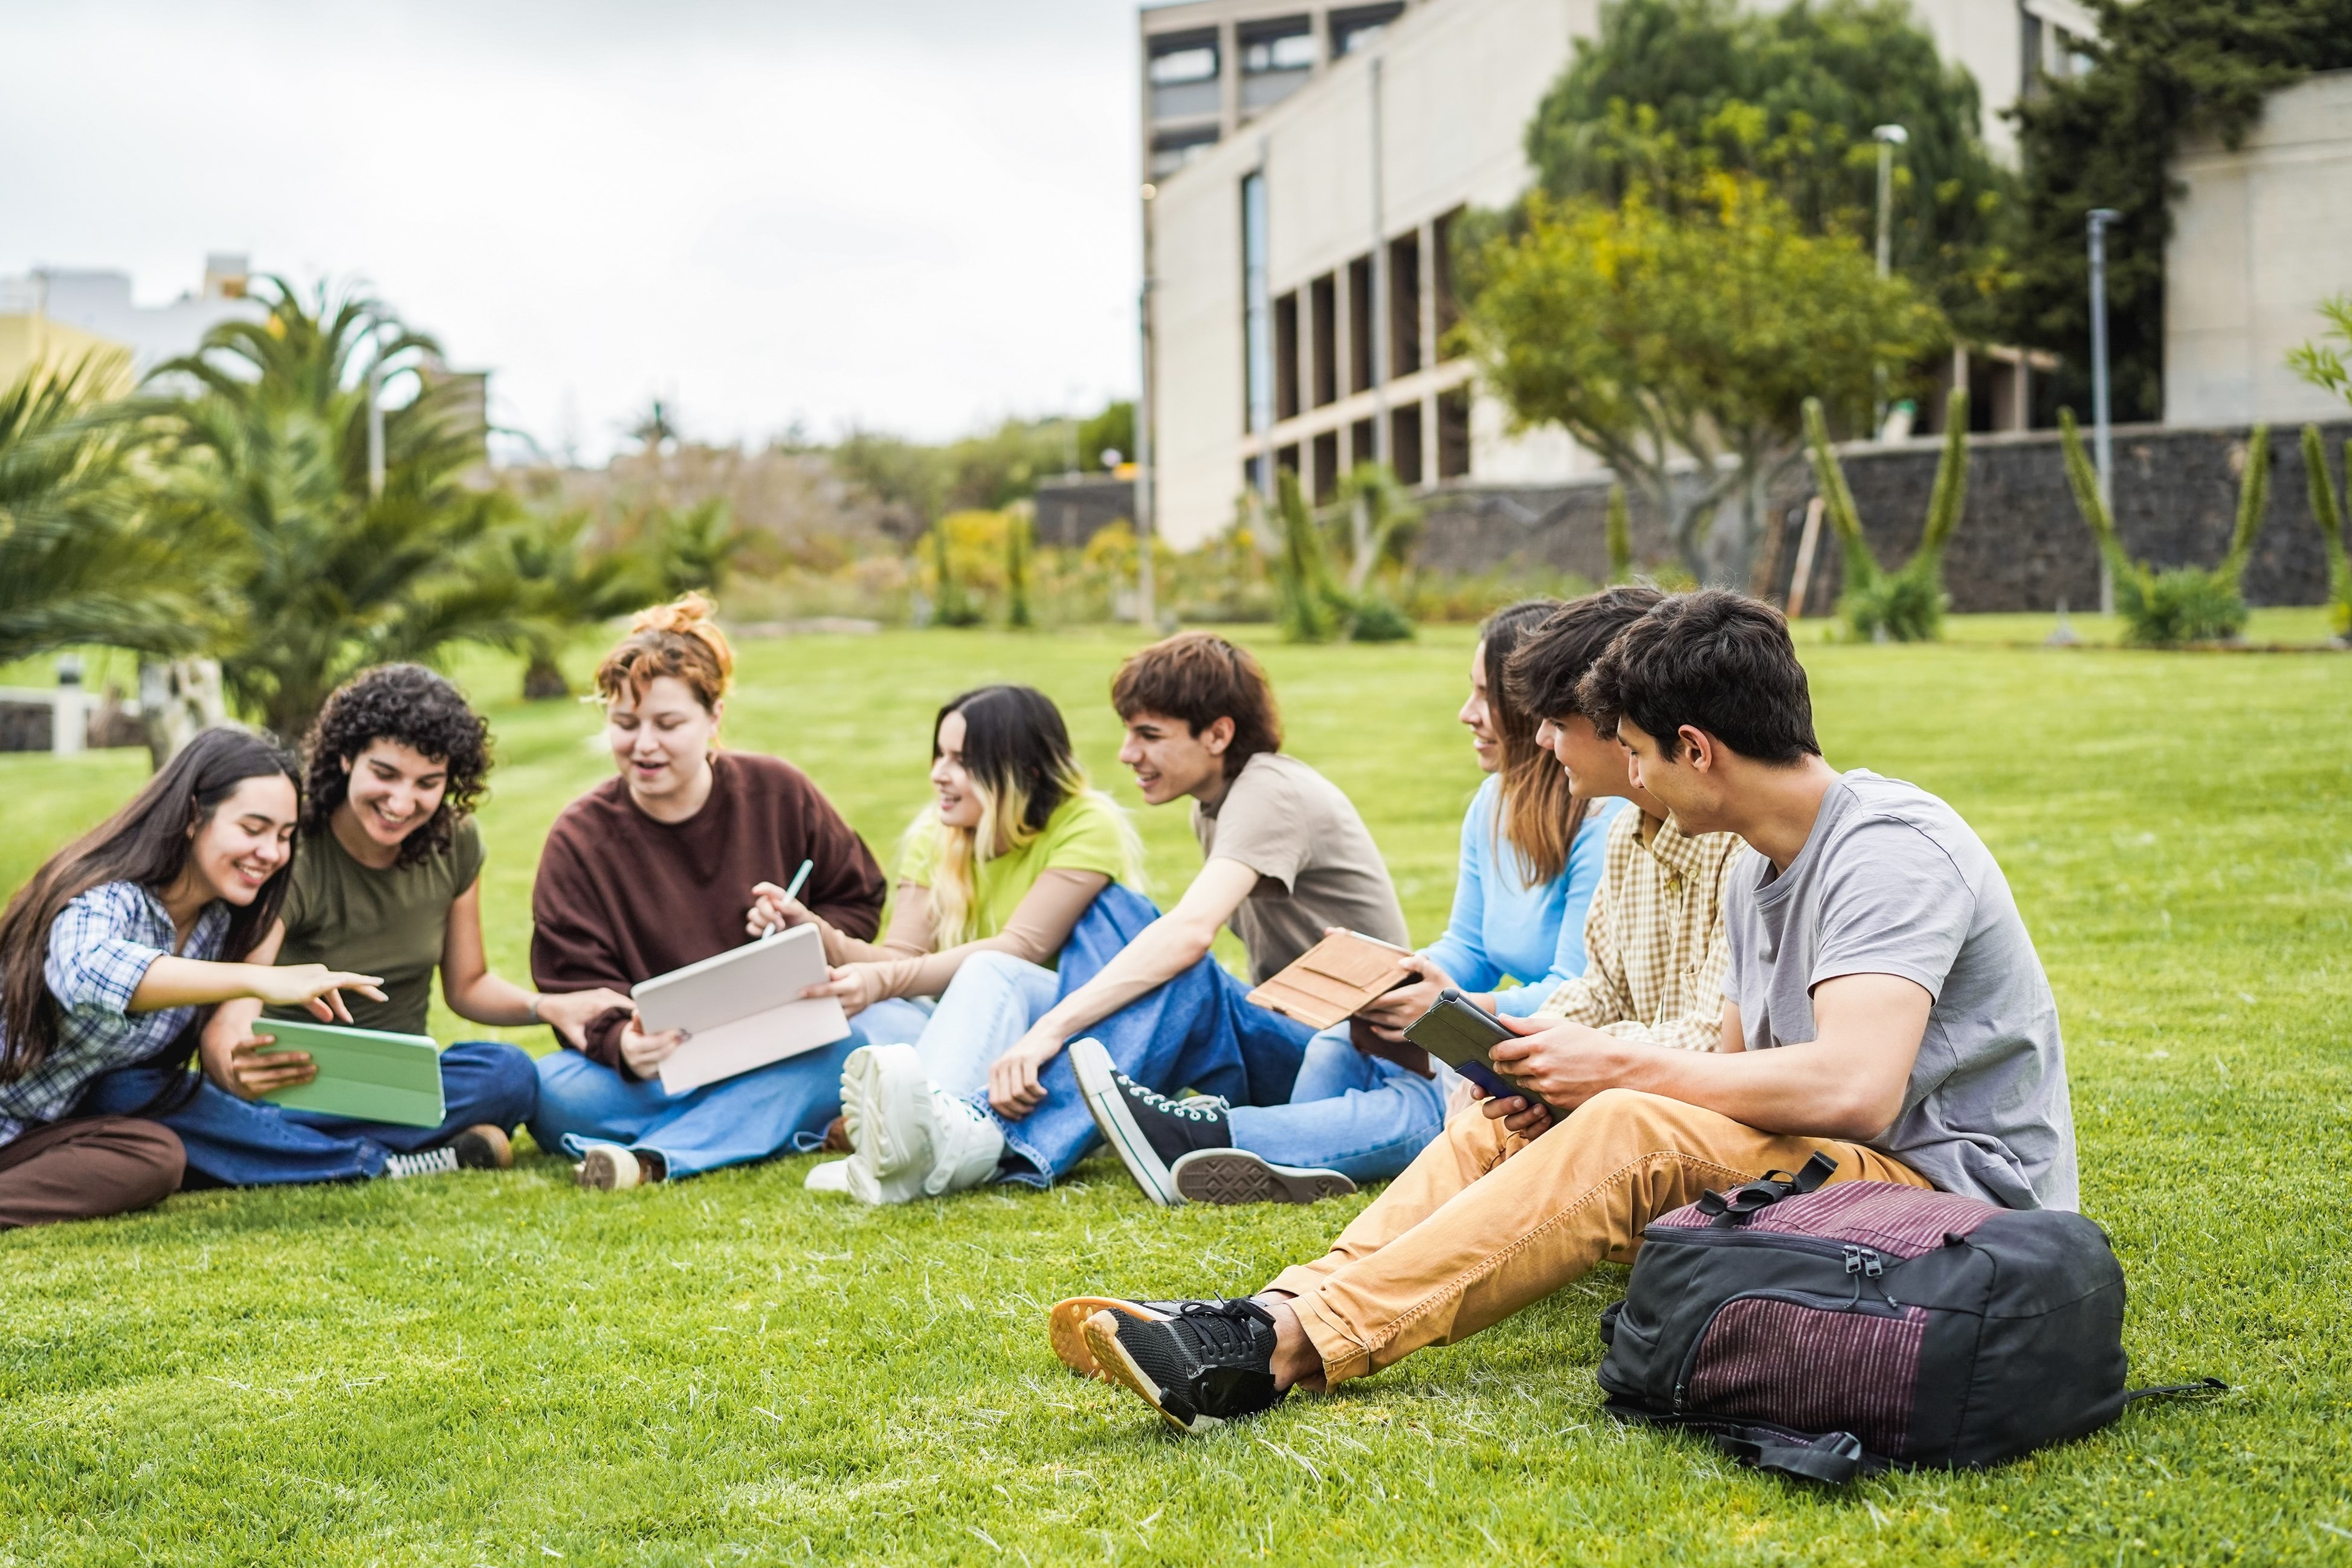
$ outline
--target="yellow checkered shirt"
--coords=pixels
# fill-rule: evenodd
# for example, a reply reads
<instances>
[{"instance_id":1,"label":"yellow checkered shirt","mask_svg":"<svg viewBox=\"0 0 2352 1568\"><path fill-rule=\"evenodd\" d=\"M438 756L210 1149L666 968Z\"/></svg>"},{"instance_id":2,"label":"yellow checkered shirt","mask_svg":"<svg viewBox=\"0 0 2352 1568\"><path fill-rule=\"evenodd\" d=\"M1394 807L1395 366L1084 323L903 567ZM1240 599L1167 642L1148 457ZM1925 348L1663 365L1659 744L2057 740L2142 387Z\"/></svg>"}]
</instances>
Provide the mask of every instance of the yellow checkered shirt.
<instances>
[{"instance_id":1,"label":"yellow checkered shirt","mask_svg":"<svg viewBox=\"0 0 2352 1568\"><path fill-rule=\"evenodd\" d=\"M1731 868L1748 851L1735 834L1686 835L1670 821L1662 823L1647 845L1641 841L1642 810L1621 810L1610 824L1602 874L1588 912L1584 933L1588 964L1583 975L1560 985L1533 1016L1578 1022L1624 1039L1685 1050L1714 1050L1719 1042L1728 945L1723 907Z\"/></svg>"}]
</instances>

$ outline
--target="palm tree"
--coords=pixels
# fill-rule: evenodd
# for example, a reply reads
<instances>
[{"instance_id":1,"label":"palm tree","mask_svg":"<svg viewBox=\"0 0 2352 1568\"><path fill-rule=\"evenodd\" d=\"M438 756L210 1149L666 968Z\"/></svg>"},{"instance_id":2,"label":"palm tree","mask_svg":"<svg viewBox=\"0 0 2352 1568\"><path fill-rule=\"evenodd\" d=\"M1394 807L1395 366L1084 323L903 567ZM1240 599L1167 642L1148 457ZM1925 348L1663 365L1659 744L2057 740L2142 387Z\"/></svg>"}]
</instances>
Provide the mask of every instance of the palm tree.
<instances>
[{"instance_id":1,"label":"palm tree","mask_svg":"<svg viewBox=\"0 0 2352 1568\"><path fill-rule=\"evenodd\" d=\"M184 571L175 570L169 541L141 511L128 475L135 450L134 432L118 410L98 402L98 392L114 373L109 362L92 358L64 371L36 367L0 393L0 665L75 643L100 643L167 655L187 653L205 637L204 606Z\"/></svg>"},{"instance_id":2,"label":"palm tree","mask_svg":"<svg viewBox=\"0 0 2352 1568\"><path fill-rule=\"evenodd\" d=\"M521 695L529 701L569 695L570 687L558 662L566 629L611 619L658 598L651 567L635 552L594 549L588 539L589 512L577 509L551 518L531 518L500 531L496 546L501 568L519 584L519 608L533 626L525 644L527 661Z\"/></svg>"},{"instance_id":3,"label":"palm tree","mask_svg":"<svg viewBox=\"0 0 2352 1568\"><path fill-rule=\"evenodd\" d=\"M428 660L455 641L527 648L533 630L519 580L495 559L495 533L520 510L511 496L465 482L478 461L478 434L462 415L465 384L432 377L439 351L433 339L407 329L381 303L358 292L299 294L281 278L262 284L267 317L216 325L194 354L159 365L150 380L190 384L188 392L148 402L165 454L164 495L179 527L216 541L222 586L236 605L236 630L219 650L231 696L282 737L301 737L331 690L361 668L387 661ZM414 393L383 415L383 484L372 494L369 436L371 387Z\"/></svg>"}]
</instances>

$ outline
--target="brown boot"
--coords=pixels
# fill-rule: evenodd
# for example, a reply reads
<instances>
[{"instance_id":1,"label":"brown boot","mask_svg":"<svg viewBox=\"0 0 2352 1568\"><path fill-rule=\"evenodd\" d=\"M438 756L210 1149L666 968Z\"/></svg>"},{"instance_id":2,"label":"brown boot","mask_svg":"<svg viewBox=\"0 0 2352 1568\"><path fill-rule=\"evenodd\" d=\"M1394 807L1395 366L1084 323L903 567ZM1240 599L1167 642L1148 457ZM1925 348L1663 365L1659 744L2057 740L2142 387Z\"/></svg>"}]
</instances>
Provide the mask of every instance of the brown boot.
<instances>
[{"instance_id":1,"label":"brown boot","mask_svg":"<svg viewBox=\"0 0 2352 1568\"><path fill-rule=\"evenodd\" d=\"M836 1115L828 1124L819 1152L846 1154L855 1152L846 1131L845 1116Z\"/></svg>"},{"instance_id":2,"label":"brown boot","mask_svg":"<svg viewBox=\"0 0 2352 1568\"><path fill-rule=\"evenodd\" d=\"M513 1156L510 1143L503 1130L492 1124L478 1124L467 1128L453 1138L449 1145L461 1169L500 1170L511 1168Z\"/></svg>"}]
</instances>

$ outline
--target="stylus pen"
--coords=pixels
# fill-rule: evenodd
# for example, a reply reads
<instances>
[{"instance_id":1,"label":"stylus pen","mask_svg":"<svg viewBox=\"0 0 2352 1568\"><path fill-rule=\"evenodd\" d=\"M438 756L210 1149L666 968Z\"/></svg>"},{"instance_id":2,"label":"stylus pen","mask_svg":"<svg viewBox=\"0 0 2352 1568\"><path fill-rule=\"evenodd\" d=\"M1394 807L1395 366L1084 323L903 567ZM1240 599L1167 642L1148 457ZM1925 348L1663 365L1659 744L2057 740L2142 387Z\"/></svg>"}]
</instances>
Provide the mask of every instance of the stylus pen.
<instances>
[{"instance_id":1,"label":"stylus pen","mask_svg":"<svg viewBox=\"0 0 2352 1568\"><path fill-rule=\"evenodd\" d=\"M783 894L787 900L796 899L813 871L814 859L804 859ZM763 935L762 940L780 935L785 927L780 924L772 925Z\"/></svg>"}]
</instances>

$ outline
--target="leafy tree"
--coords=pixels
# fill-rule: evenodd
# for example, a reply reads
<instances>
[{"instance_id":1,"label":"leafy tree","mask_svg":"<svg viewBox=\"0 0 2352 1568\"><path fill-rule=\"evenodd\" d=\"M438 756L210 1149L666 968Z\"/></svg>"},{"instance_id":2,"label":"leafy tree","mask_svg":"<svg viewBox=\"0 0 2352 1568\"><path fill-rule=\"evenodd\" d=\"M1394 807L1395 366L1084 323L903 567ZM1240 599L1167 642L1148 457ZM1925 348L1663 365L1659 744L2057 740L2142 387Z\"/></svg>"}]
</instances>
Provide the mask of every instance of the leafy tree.
<instances>
[{"instance_id":1,"label":"leafy tree","mask_svg":"<svg viewBox=\"0 0 2352 1568\"><path fill-rule=\"evenodd\" d=\"M1969 335L1983 335L1996 321L1995 296L2011 281L2007 241L2015 181L1983 148L1979 87L1963 67L1946 64L1903 0L1800 0L1783 8L1742 7L1730 0L1613 0L1537 110L1525 141L1542 189L1557 199L1620 200L1637 184L1660 185L1664 164L1695 152L1769 182L1810 232L1874 235L1877 154L1874 128L1899 123L1910 136L1893 162L1893 262Z\"/></svg>"},{"instance_id":2,"label":"leafy tree","mask_svg":"<svg viewBox=\"0 0 2352 1568\"><path fill-rule=\"evenodd\" d=\"M120 414L95 401L113 372L106 361L89 359L64 371L36 367L0 392L0 665L75 643L102 643L170 656L197 647L206 632L199 580L194 580L165 533L142 513L128 473L134 454L133 434Z\"/></svg>"},{"instance_id":3,"label":"leafy tree","mask_svg":"<svg viewBox=\"0 0 2352 1568\"><path fill-rule=\"evenodd\" d=\"M981 608L972 599L958 573L950 538L951 528L961 515L941 518L930 530L934 570L935 605L932 618L937 625L957 628L978 625L983 618Z\"/></svg>"},{"instance_id":4,"label":"leafy tree","mask_svg":"<svg viewBox=\"0 0 2352 1568\"><path fill-rule=\"evenodd\" d=\"M2242 631L2249 615L2241 590L2243 571L2268 506L2270 456L2268 426L2259 425L2250 434L2233 535L2224 560L2215 570L2187 566L2158 570L2126 555L2098 487L2095 471L2085 452L2071 409L2060 410L2062 443L2071 489L2113 575L2116 609L2125 619L2129 642L2161 646L2231 638Z\"/></svg>"},{"instance_id":5,"label":"leafy tree","mask_svg":"<svg viewBox=\"0 0 2352 1568\"><path fill-rule=\"evenodd\" d=\"M1876 366L1910 364L1940 339L1941 317L1904 277L1879 278L1873 259L1848 235L1808 234L1787 202L1756 178L1717 171L1676 191L1671 209L1637 183L1614 208L1589 200L1561 205L1538 192L1528 199L1524 233L1492 238L1475 256L1462 328L1491 385L1521 426L1559 423L1655 505L1695 577L1745 583L1769 485L1801 452L1801 401L1816 392L1840 411L1867 408ZM1729 517L1708 523L1727 500Z\"/></svg>"},{"instance_id":6,"label":"leafy tree","mask_svg":"<svg viewBox=\"0 0 2352 1568\"><path fill-rule=\"evenodd\" d=\"M1945 413L1946 438L1930 497L1927 517L1918 549L1903 568L1890 572L1880 566L1864 538L1853 497L1830 441L1821 402L1810 398L1803 406L1808 442L1819 491L1843 549L1844 578L1839 610L1859 637L1903 642L1934 641L1940 637L1941 616L1949 604L1940 573L1941 557L1964 511L1968 454L1967 392L1957 389L1948 396Z\"/></svg>"},{"instance_id":7,"label":"leafy tree","mask_svg":"<svg viewBox=\"0 0 2352 1568\"><path fill-rule=\"evenodd\" d=\"M2336 489L2327 464L2322 436L2316 425L2305 425L2301 436L2302 450L2306 471L2312 516L2322 535L2329 567L2331 630L2338 639L2352 637L2352 559L2348 559L2344 539L2344 508L2339 506ZM2348 487L2352 487L2352 442L2347 442L2346 455Z\"/></svg>"},{"instance_id":8,"label":"leafy tree","mask_svg":"<svg viewBox=\"0 0 2352 1568\"><path fill-rule=\"evenodd\" d=\"M2312 72L2352 67L2352 0L2089 0L2099 33L2083 45L2093 66L2077 78L2051 81L2016 110L2023 169L2021 284L2011 303L2008 336L2063 355L2059 392L2069 399L2086 395L2089 335L2085 220L2090 209L2107 206L2122 215L2107 233L2107 285L2113 395L2118 419L2155 419L2161 415L2165 251L2171 232L2169 162L2182 134L2210 131L2233 147L2258 119L2266 95Z\"/></svg>"},{"instance_id":9,"label":"leafy tree","mask_svg":"<svg viewBox=\"0 0 2352 1568\"><path fill-rule=\"evenodd\" d=\"M1137 455L1135 437L1135 407L1131 401L1117 401L1109 403L1102 412L1078 424L1077 442L1081 469L1089 472L1103 471L1102 454L1108 450L1117 450L1124 460L1132 460Z\"/></svg>"},{"instance_id":10,"label":"leafy tree","mask_svg":"<svg viewBox=\"0 0 2352 1568\"><path fill-rule=\"evenodd\" d=\"M389 661L428 660L455 641L526 647L532 630L517 580L498 569L490 542L518 506L503 490L474 490L463 477L477 463L478 433L466 426L463 384L419 375L438 346L401 324L381 303L357 293L301 295L280 278L261 284L267 317L216 325L194 354L159 365L152 377L187 380L193 392L148 402L166 461L159 502L184 537L211 540L200 553L234 606L234 628L218 646L229 694L280 737L299 737L331 689L362 667ZM394 389L412 382L415 395L384 413L384 480L381 495L369 494L368 385L377 379Z\"/></svg>"},{"instance_id":11,"label":"leafy tree","mask_svg":"<svg viewBox=\"0 0 2352 1568\"><path fill-rule=\"evenodd\" d=\"M753 530L737 526L726 500L713 497L688 508L656 508L645 521L642 538L659 597L671 598L690 591L720 592L740 557L755 539Z\"/></svg>"},{"instance_id":12,"label":"leafy tree","mask_svg":"<svg viewBox=\"0 0 2352 1568\"><path fill-rule=\"evenodd\" d=\"M657 584L646 563L637 552L593 549L589 538L590 513L581 508L550 518L530 518L500 529L490 544L496 569L518 584L517 612L528 628L524 642L527 662L521 694L528 700L544 700L569 695L570 685L558 661L569 629L610 619L671 594Z\"/></svg>"}]
</instances>

